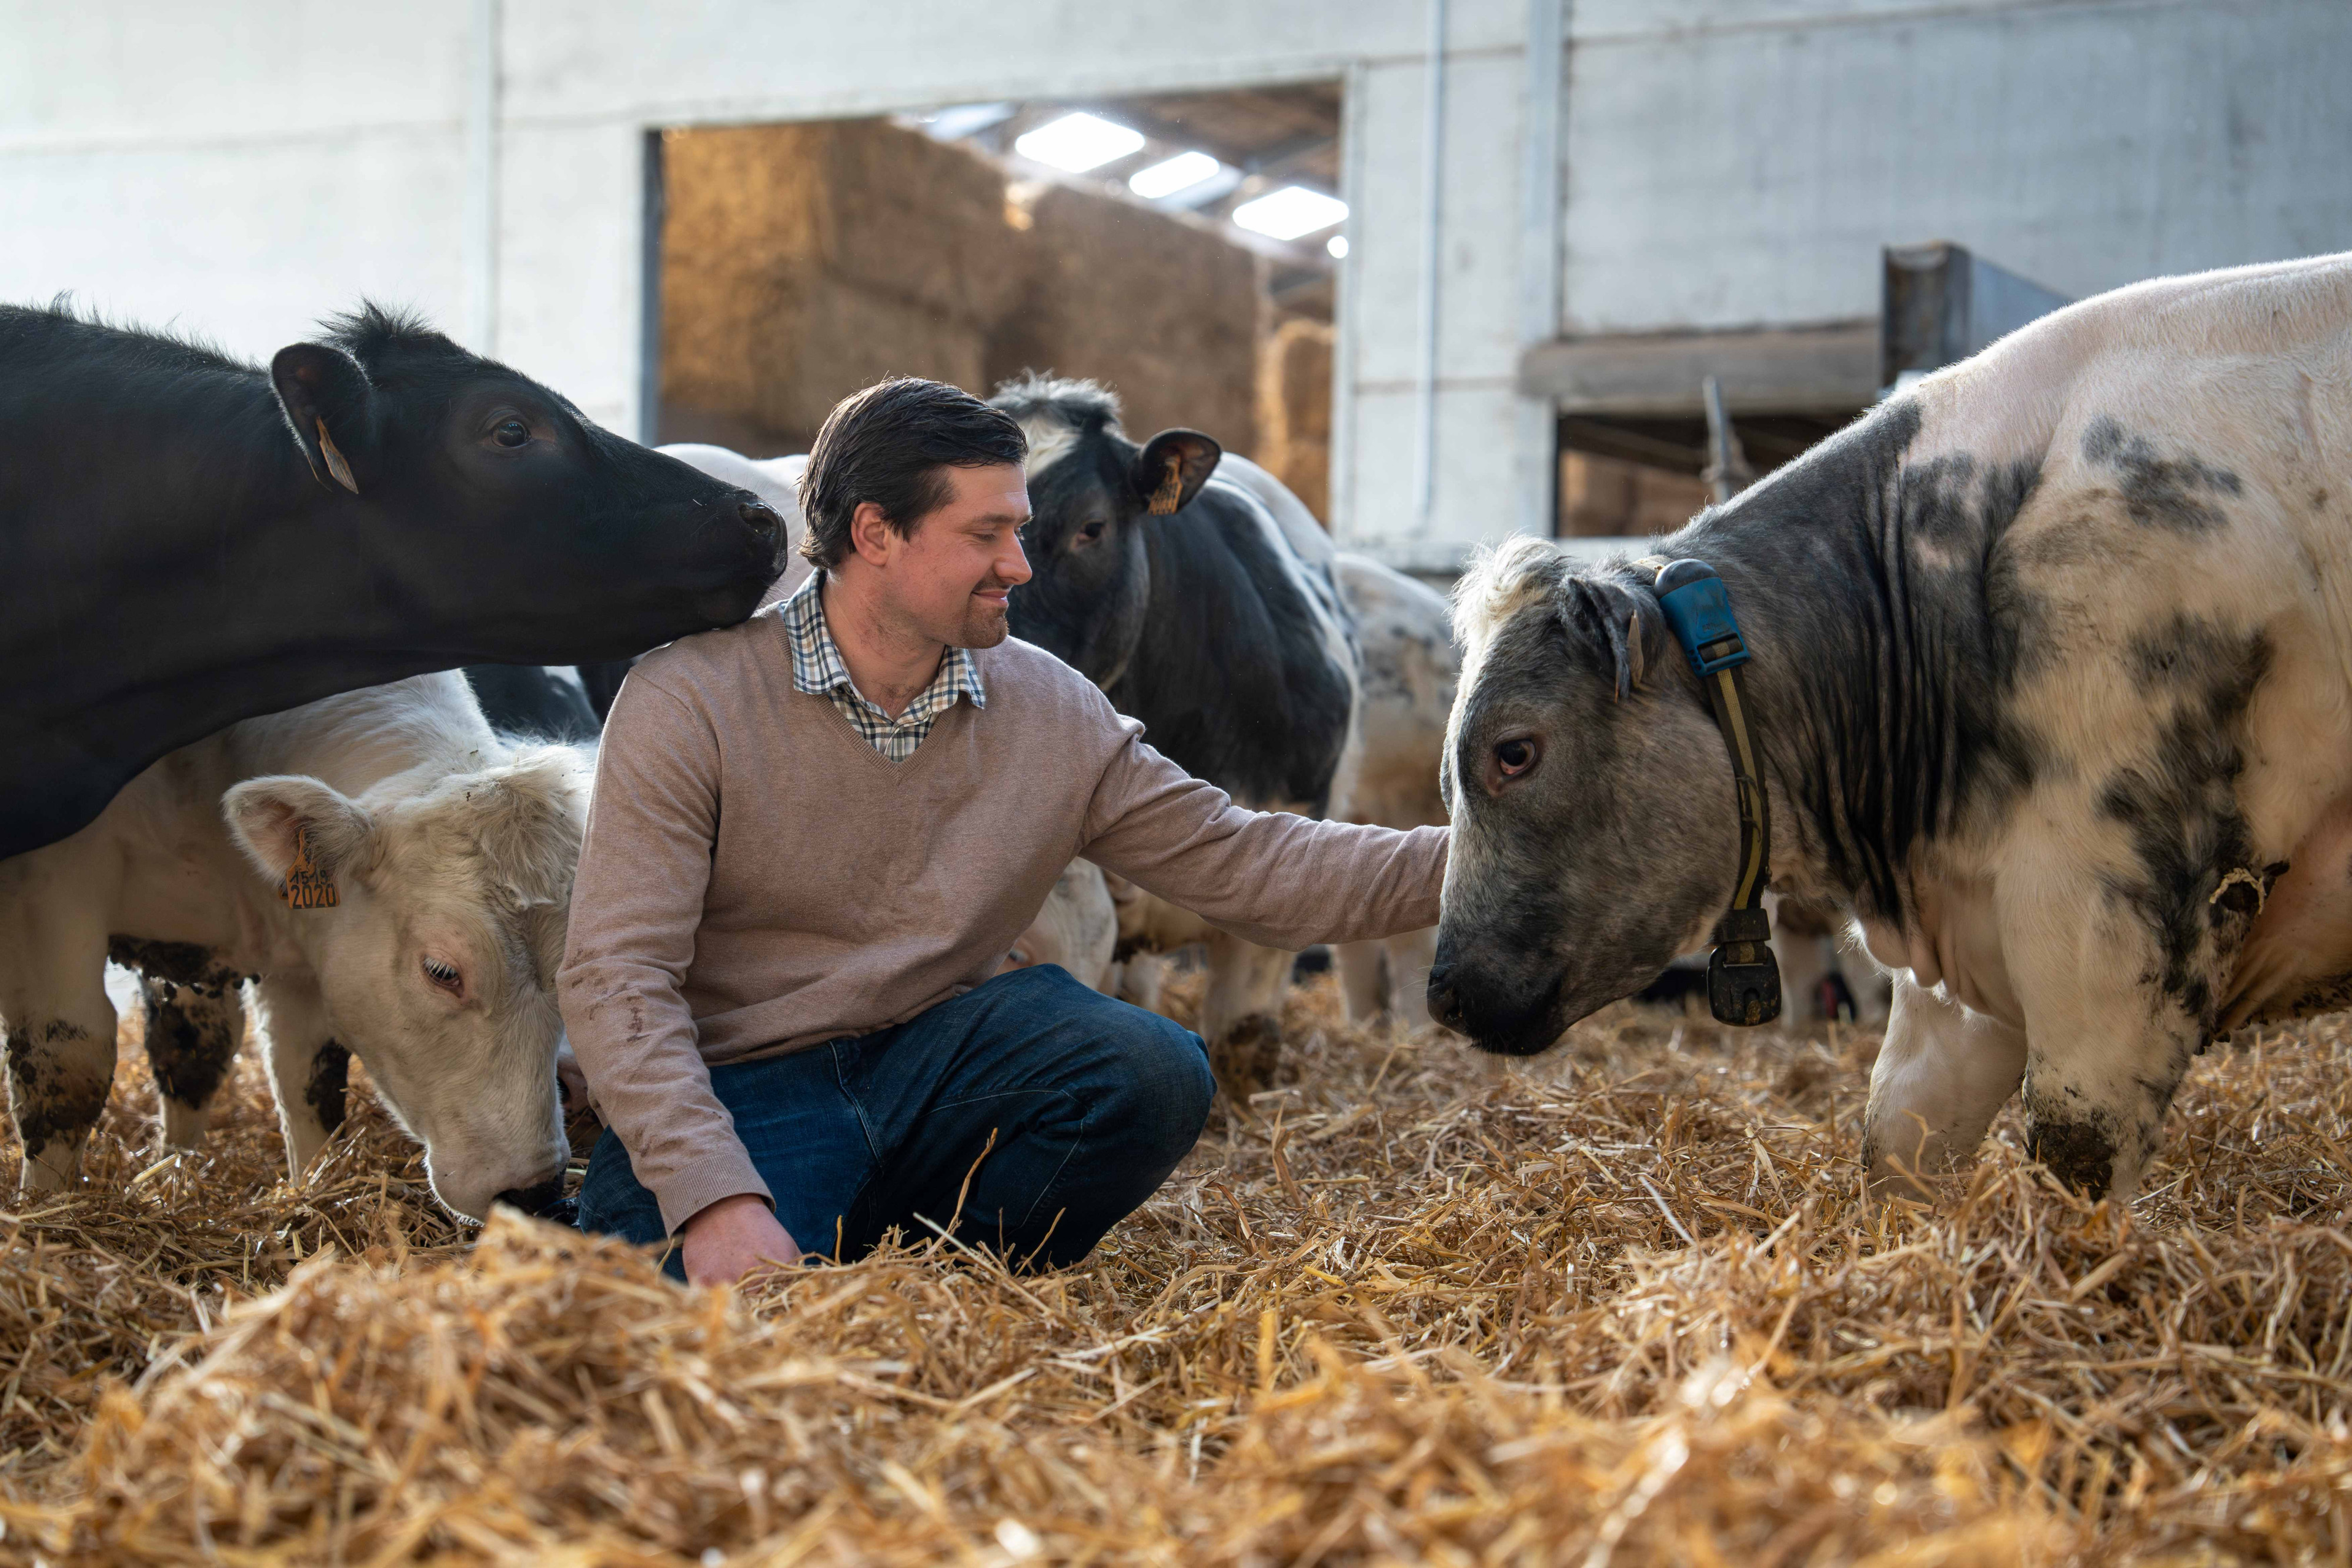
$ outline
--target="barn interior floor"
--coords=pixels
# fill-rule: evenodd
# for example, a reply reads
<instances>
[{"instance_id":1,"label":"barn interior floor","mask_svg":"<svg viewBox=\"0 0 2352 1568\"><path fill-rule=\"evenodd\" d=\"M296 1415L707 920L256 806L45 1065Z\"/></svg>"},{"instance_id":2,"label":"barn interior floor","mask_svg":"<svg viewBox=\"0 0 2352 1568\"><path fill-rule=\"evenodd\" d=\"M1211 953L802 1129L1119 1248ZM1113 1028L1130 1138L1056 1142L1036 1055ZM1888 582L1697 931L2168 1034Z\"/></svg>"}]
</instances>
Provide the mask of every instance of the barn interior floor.
<instances>
[{"instance_id":1,"label":"barn interior floor","mask_svg":"<svg viewBox=\"0 0 2352 1568\"><path fill-rule=\"evenodd\" d=\"M477 1237L436 1217L398 1132L370 1105L300 1186L278 1179L278 1139L257 1069L246 1062L208 1151L159 1163L152 1089L131 1041L79 1197L16 1200L0 1241L0 1561L693 1563L1017 1562L1903 1563L2341 1560L2352 1540L2352 1242L2341 1228L2352 1165L2352 1032L2339 1017L2215 1051L2194 1066L2144 1199L2128 1218L2068 1198L2020 1157L2014 1116L1940 1206L1874 1216L1858 1202L1853 1156L1874 1035L1847 1029L1732 1035L1701 1020L1621 1005L1543 1059L1503 1066L1445 1039L1348 1028L1326 976L1293 992L1290 1082L1213 1126L1180 1175L1081 1270L1023 1279L932 1242L727 1293L674 1290L640 1253L509 1216Z\"/></svg>"}]
</instances>

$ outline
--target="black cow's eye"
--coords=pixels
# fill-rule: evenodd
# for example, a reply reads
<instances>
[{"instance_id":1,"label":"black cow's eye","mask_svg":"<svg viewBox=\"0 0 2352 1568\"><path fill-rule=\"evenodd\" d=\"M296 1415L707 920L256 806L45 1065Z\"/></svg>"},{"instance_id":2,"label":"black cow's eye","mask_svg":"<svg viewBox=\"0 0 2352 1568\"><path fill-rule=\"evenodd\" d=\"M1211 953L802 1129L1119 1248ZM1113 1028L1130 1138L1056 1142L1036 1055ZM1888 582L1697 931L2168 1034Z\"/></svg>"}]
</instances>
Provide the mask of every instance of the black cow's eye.
<instances>
[{"instance_id":1,"label":"black cow's eye","mask_svg":"<svg viewBox=\"0 0 2352 1568\"><path fill-rule=\"evenodd\" d=\"M1539 745L1531 737L1519 737L1498 742L1494 749L1497 769L1504 778L1515 778L1525 774L1534 767L1539 756Z\"/></svg>"},{"instance_id":2,"label":"black cow's eye","mask_svg":"<svg viewBox=\"0 0 2352 1568\"><path fill-rule=\"evenodd\" d=\"M508 418L494 428L493 437L499 445L509 448L520 447L528 443L530 437L529 426L520 418Z\"/></svg>"},{"instance_id":3,"label":"black cow's eye","mask_svg":"<svg viewBox=\"0 0 2352 1568\"><path fill-rule=\"evenodd\" d=\"M1099 520L1093 520L1084 525L1077 533L1074 544L1080 547L1098 542L1105 530L1105 524Z\"/></svg>"}]
</instances>

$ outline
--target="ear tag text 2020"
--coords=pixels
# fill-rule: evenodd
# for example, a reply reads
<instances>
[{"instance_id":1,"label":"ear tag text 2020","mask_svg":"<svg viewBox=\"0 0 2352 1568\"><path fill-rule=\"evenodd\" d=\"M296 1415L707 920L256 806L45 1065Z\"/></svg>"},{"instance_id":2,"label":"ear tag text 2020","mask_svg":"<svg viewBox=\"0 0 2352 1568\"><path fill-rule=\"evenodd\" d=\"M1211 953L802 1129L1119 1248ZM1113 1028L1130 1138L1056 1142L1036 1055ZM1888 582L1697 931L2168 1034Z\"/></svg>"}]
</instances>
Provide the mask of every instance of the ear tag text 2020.
<instances>
[{"instance_id":1,"label":"ear tag text 2020","mask_svg":"<svg viewBox=\"0 0 2352 1568\"><path fill-rule=\"evenodd\" d=\"M294 857L288 869L282 894L289 909L300 910L338 906L340 899L331 873L317 865L311 850L307 825L296 828Z\"/></svg>"}]
</instances>

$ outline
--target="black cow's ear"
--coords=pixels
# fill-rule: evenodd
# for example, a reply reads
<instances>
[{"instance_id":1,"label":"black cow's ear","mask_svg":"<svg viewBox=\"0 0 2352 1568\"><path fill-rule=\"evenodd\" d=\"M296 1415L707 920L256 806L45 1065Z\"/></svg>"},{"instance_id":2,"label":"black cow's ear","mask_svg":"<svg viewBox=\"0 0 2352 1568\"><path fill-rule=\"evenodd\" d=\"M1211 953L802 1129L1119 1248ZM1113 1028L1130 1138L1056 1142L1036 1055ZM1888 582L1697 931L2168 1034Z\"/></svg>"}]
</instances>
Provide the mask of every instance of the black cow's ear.
<instances>
[{"instance_id":1,"label":"black cow's ear","mask_svg":"<svg viewBox=\"0 0 2352 1568\"><path fill-rule=\"evenodd\" d=\"M1130 485L1151 516L1170 516L1192 501L1222 459L1222 446L1210 436L1190 429L1173 428L1158 433L1145 444L1130 469Z\"/></svg>"},{"instance_id":2,"label":"black cow's ear","mask_svg":"<svg viewBox=\"0 0 2352 1568\"><path fill-rule=\"evenodd\" d=\"M1613 695L1622 701L1642 686L1665 653L1666 632L1655 596L1646 589L1616 578L1571 575L1563 583L1563 613L1570 630L1596 643L1611 658L1614 671Z\"/></svg>"},{"instance_id":3,"label":"black cow's ear","mask_svg":"<svg viewBox=\"0 0 2352 1568\"><path fill-rule=\"evenodd\" d=\"M278 400L297 442L320 483L358 494L360 487L352 465L352 455L366 455L373 425L373 389L363 370L351 355L323 345L303 342L283 348L272 358L271 375Z\"/></svg>"}]
</instances>

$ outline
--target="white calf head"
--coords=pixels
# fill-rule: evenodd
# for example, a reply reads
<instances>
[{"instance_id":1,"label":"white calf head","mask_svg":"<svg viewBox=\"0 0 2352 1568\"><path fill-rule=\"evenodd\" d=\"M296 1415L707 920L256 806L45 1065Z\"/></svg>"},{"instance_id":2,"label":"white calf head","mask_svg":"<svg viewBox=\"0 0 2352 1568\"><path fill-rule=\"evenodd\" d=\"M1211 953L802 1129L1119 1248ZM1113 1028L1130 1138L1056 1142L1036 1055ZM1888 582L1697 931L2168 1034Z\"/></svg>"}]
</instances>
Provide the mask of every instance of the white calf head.
<instances>
[{"instance_id":1,"label":"white calf head","mask_svg":"<svg viewBox=\"0 0 2352 1568\"><path fill-rule=\"evenodd\" d=\"M516 747L492 768L442 778L425 792L363 804L310 777L282 776L251 779L226 792L223 810L238 841L267 879L282 883L302 844L318 873L333 878L336 904L296 912L295 930L317 974L336 1039L360 1056L395 1118L425 1145L435 1194L458 1214L479 1218L499 1194L540 1187L560 1177L568 1153L558 1103L555 1055L562 1036L554 988L587 800L587 772L579 756L566 747Z\"/></svg>"},{"instance_id":2,"label":"white calf head","mask_svg":"<svg viewBox=\"0 0 2352 1568\"><path fill-rule=\"evenodd\" d=\"M1055 963L1089 988L1105 990L1119 934L1118 914L1100 870L1087 861L1073 861L1065 870L1034 921L1023 935L1007 959L1008 968Z\"/></svg>"}]
</instances>

